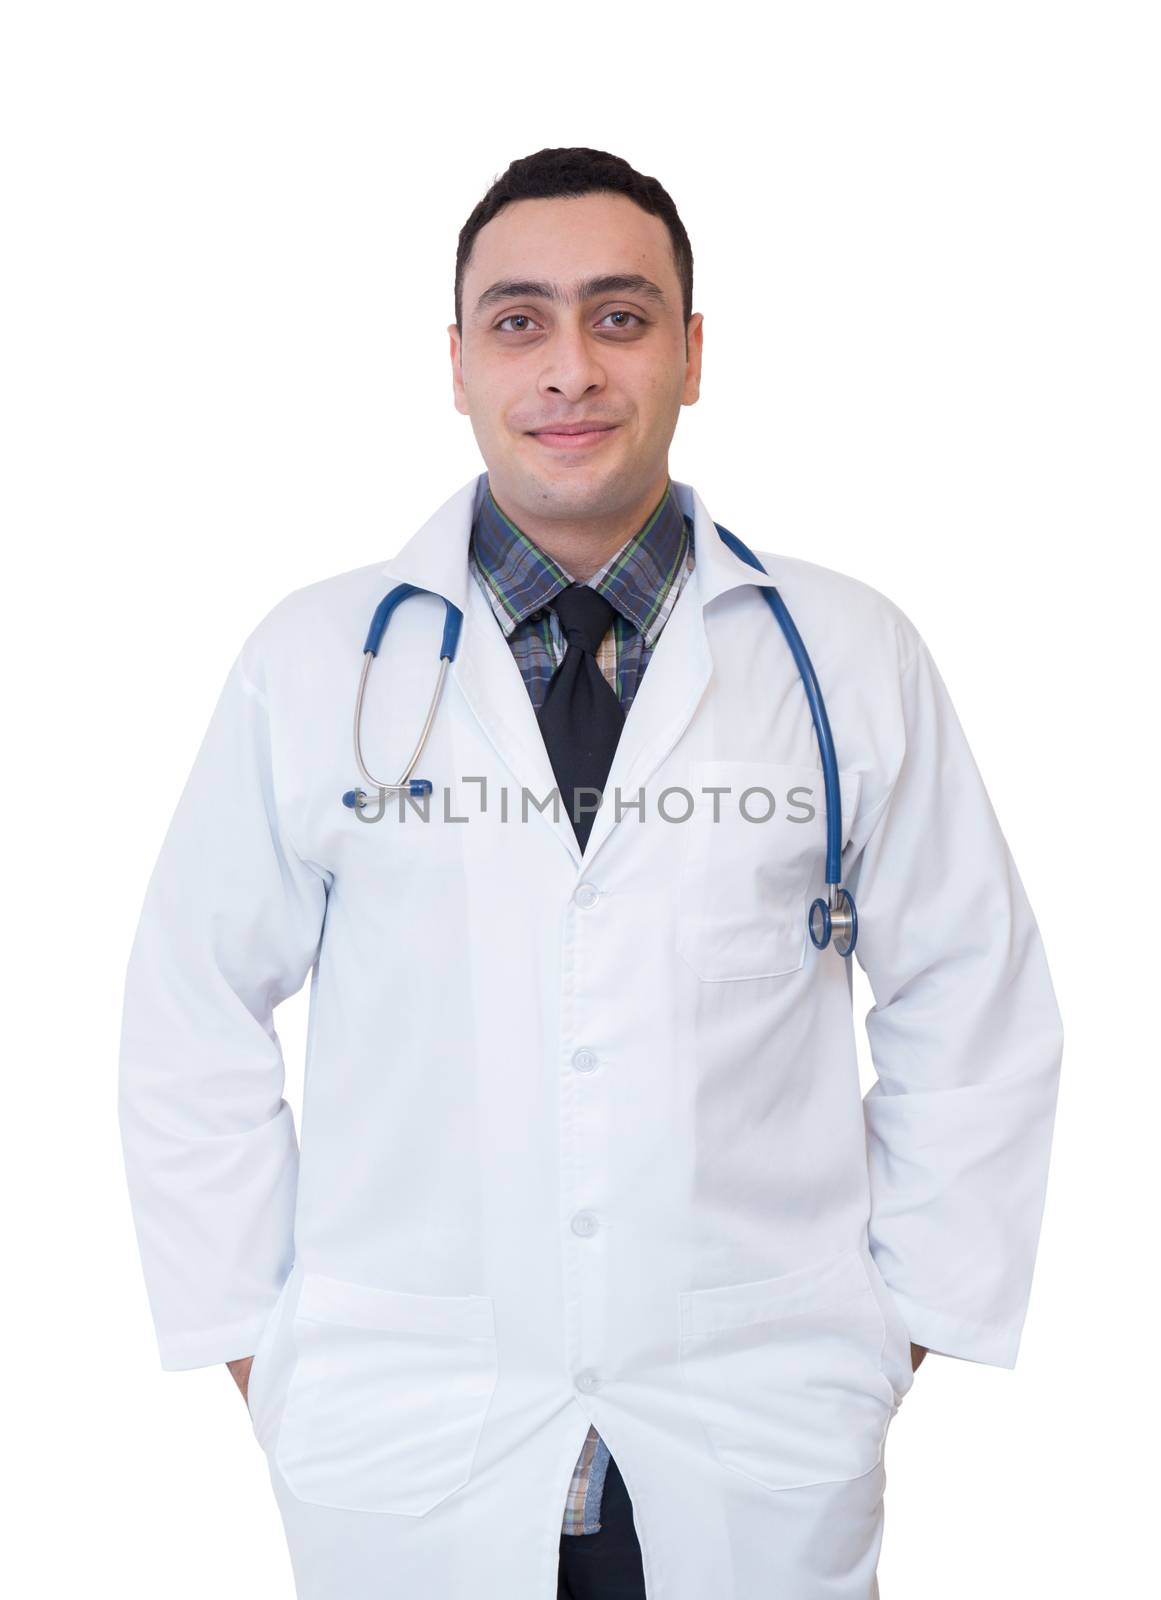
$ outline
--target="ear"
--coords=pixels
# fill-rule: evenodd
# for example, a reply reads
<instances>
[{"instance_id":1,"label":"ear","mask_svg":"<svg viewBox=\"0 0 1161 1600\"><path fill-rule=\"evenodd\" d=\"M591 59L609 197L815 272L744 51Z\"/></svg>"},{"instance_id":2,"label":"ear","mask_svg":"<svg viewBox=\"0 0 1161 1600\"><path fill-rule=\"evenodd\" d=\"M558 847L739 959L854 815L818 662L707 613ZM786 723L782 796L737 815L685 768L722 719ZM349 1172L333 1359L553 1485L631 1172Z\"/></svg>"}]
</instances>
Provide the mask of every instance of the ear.
<instances>
[{"instance_id":1,"label":"ear","mask_svg":"<svg viewBox=\"0 0 1161 1600\"><path fill-rule=\"evenodd\" d=\"M462 341L459 331L454 322L447 327L449 338L449 350L452 366L453 396L456 408L461 414L468 415L469 409L463 382L462 363Z\"/></svg>"},{"instance_id":2,"label":"ear","mask_svg":"<svg viewBox=\"0 0 1161 1600\"><path fill-rule=\"evenodd\" d=\"M703 341L703 315L695 312L691 317L687 329L687 355L686 372L682 395L682 405L694 404L699 399Z\"/></svg>"}]
</instances>

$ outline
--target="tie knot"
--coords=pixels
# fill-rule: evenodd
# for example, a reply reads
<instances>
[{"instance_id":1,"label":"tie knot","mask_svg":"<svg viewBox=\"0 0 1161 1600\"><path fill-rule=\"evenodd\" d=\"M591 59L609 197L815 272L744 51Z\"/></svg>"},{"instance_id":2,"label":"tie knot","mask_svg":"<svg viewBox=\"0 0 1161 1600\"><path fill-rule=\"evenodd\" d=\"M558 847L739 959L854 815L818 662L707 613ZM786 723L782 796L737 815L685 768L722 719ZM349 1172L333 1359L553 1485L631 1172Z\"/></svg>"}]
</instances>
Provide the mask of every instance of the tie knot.
<instances>
[{"instance_id":1,"label":"tie knot","mask_svg":"<svg viewBox=\"0 0 1161 1600\"><path fill-rule=\"evenodd\" d=\"M561 629L570 645L574 643L591 655L595 654L616 613L616 609L608 599L589 585L574 583L557 594L549 603L557 615Z\"/></svg>"}]
</instances>

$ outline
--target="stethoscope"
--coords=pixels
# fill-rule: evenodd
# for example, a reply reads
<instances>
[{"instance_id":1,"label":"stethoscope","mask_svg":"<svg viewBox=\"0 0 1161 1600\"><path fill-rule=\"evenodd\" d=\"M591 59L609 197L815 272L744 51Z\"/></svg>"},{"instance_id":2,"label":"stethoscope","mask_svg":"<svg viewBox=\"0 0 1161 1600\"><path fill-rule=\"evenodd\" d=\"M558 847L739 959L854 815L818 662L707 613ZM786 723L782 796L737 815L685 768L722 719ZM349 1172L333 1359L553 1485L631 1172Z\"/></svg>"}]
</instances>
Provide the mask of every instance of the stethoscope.
<instances>
[{"instance_id":1,"label":"stethoscope","mask_svg":"<svg viewBox=\"0 0 1161 1600\"><path fill-rule=\"evenodd\" d=\"M833 939L836 951L848 958L855 946L859 922L851 893L841 885L841 792L838 765L824 700L807 650L781 595L774 586L756 586L777 619L800 673L812 717L823 766L827 840L826 863L827 899L815 898L807 914L811 941L821 950ZM450 663L455 657L463 621L462 611L444 597L445 620L440 649L440 664L430 706L415 748L397 782L383 783L368 771L362 754L361 727L364 698L370 671L393 611L405 598L428 591L404 582L388 593L377 606L364 646L364 659L357 691L354 720L354 751L359 772L369 790L421 796L432 792L432 782L411 776L432 728ZM752 551L731 531L714 523L723 542L744 562L761 572L767 571ZM361 811L368 803L367 792L358 788L345 792L341 800L346 807Z\"/></svg>"}]
</instances>

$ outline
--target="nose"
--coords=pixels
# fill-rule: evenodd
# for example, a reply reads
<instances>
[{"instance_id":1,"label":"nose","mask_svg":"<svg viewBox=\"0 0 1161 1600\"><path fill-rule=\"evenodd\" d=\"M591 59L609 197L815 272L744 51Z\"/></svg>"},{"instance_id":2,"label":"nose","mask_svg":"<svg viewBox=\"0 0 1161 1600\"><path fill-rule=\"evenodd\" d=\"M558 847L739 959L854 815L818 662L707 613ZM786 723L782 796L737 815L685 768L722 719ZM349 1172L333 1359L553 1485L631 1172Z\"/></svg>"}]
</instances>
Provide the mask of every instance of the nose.
<instances>
[{"instance_id":1,"label":"nose","mask_svg":"<svg viewBox=\"0 0 1161 1600\"><path fill-rule=\"evenodd\" d=\"M603 389L606 379L598 351L583 329L559 329L554 335L548 348L539 383L540 393L561 395L574 402Z\"/></svg>"}]
</instances>

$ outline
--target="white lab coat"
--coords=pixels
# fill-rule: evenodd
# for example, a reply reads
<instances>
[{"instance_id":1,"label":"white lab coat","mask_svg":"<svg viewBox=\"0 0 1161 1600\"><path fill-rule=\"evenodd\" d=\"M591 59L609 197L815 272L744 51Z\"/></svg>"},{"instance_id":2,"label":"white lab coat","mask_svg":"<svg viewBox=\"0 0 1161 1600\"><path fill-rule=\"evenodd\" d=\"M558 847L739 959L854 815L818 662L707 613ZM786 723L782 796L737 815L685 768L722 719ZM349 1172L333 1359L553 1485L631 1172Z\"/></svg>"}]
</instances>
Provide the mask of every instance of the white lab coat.
<instances>
[{"instance_id":1,"label":"white lab coat","mask_svg":"<svg viewBox=\"0 0 1161 1600\"><path fill-rule=\"evenodd\" d=\"M591 1422L610 1445L632 1499L649 1600L866 1600L875 1593L887 1427L912 1382L908 1342L1002 1368L1015 1364L1040 1226L1062 1045L1060 1018L1036 922L949 697L925 644L902 610L865 583L806 561L760 551L765 578L731 554L690 486L674 486L694 525L696 562L630 709L584 858L563 811L520 815L521 785L542 802L555 783L522 676L465 559L482 474L452 496L386 566L376 564L293 592L255 628L232 667L150 882L126 986L119 1105L128 1182L163 1368L192 1368L252 1354L250 1410L282 1512L300 1600L554 1600L565 1490ZM435 784L431 817L361 821L339 798L357 782L350 729L363 640L374 605L400 580L448 597L465 612L462 640L418 774ZM777 583L813 657L840 759L845 880L858 902L858 958L876 995L866 1023L879 1082L860 1099L848 963L807 938L807 906L825 887L824 791L814 730L795 663L755 583ZM444 608L428 594L398 608L370 680L363 743L371 772L394 779L412 751L434 683ZM311 1009L299 1150L271 1010L311 976ZM773 794L776 814L759 825L738 810L745 787Z\"/></svg>"}]
</instances>

